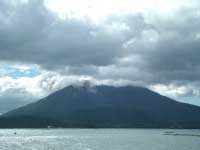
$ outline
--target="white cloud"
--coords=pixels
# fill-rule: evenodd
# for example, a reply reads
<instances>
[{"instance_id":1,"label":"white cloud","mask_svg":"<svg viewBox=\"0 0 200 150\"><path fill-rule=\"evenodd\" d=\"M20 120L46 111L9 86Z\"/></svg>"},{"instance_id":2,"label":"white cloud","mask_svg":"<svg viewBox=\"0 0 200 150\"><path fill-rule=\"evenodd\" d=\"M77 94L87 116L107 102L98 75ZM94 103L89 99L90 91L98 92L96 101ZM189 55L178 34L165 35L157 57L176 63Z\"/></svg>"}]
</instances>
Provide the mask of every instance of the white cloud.
<instances>
[{"instance_id":1,"label":"white cloud","mask_svg":"<svg viewBox=\"0 0 200 150\"><path fill-rule=\"evenodd\" d=\"M168 85L166 84L157 84L149 86L149 88L161 94L162 95L163 95L177 99L181 100L181 96L182 98L187 97L192 95L195 96L200 96L200 90L198 86L190 83L188 84L173 84L173 83Z\"/></svg>"},{"instance_id":2,"label":"white cloud","mask_svg":"<svg viewBox=\"0 0 200 150\"><path fill-rule=\"evenodd\" d=\"M141 1L135 0L100 0L102 1L96 0L72 0L74 1L68 0L45 0L46 4L49 8L57 13L62 18L68 17L70 18L77 17L81 18L86 17L92 20L93 21L98 22L105 19L108 16L118 13L122 14L123 13L136 13L140 12L145 13L159 13L157 14L164 13L171 13L180 8L184 6L193 6L195 5L197 1L195 0L170 0L166 1L160 0L139 0Z\"/></svg>"},{"instance_id":3,"label":"white cloud","mask_svg":"<svg viewBox=\"0 0 200 150\"><path fill-rule=\"evenodd\" d=\"M43 95L43 90L42 92L40 87L39 89L39 85L38 83L40 79L39 77L27 78L29 77L23 77L15 79L14 79L10 77L1 77L0 80L0 89L1 93L8 91L11 89L16 89L16 93L18 93L17 89L25 89L23 90L29 93L30 93L36 97L40 96L39 97Z\"/></svg>"}]
</instances>

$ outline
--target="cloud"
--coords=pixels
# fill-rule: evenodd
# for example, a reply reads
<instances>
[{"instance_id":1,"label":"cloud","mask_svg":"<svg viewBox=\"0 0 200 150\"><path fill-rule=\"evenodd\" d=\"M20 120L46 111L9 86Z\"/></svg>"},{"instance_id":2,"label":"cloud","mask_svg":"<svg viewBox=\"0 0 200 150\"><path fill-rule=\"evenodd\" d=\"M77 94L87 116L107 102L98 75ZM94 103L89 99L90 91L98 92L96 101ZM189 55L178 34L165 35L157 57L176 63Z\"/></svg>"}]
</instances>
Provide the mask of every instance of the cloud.
<instances>
[{"instance_id":1,"label":"cloud","mask_svg":"<svg viewBox=\"0 0 200 150\"><path fill-rule=\"evenodd\" d=\"M198 13L197 9L187 9L185 8L178 11L172 16L154 16L151 22L152 28L147 30L143 30L139 38L134 38L126 42L124 45L127 53L138 56L142 61L142 62L139 68L142 67L148 72L154 74L158 80L153 82L167 82L179 80L194 80L198 81L199 80L198 76L200 63L198 58L199 54L199 40L200 40L198 36L199 32L199 28L200 22L198 21L200 17Z\"/></svg>"},{"instance_id":2,"label":"cloud","mask_svg":"<svg viewBox=\"0 0 200 150\"><path fill-rule=\"evenodd\" d=\"M115 63L116 60L123 55L122 48L123 43L130 38L138 36L143 28L149 28L145 23L142 15L132 15L123 17L115 16L109 18L99 25L92 23L86 19L68 18L62 21L58 18L43 5L41 1L32 2L30 1L27 3L21 3L16 6L10 5L4 7L12 9L7 13L1 12L2 19L1 20L2 27L0 29L0 42L1 54L0 59L6 61L13 61L33 64L37 64L47 69L62 69L67 66L82 66L86 65L103 66L109 65Z\"/></svg>"}]
</instances>

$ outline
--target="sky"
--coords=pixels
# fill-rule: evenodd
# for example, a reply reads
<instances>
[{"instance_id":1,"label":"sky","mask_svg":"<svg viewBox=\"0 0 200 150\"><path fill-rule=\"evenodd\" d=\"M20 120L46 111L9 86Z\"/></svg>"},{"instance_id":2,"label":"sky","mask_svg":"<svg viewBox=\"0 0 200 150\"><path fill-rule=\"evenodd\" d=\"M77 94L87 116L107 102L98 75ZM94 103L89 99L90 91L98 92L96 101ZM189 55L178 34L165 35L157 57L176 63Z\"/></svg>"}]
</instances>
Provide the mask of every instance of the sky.
<instances>
[{"instance_id":1,"label":"sky","mask_svg":"<svg viewBox=\"0 0 200 150\"><path fill-rule=\"evenodd\" d=\"M55 91L72 84L81 84L85 81L89 81L95 85L103 84L117 86L131 85L146 87L154 91L179 101L193 104L200 105L200 0L169 0L167 1L157 0L84 0L2 0L0 2L0 114L4 112L40 99Z\"/></svg>"}]
</instances>

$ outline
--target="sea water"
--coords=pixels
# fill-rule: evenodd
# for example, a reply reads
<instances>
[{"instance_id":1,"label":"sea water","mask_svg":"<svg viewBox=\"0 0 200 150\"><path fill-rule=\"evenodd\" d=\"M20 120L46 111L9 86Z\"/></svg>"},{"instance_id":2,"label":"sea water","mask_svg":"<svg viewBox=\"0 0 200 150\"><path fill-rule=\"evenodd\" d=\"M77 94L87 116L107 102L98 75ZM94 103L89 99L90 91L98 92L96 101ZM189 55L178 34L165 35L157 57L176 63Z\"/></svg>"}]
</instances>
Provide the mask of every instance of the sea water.
<instances>
[{"instance_id":1,"label":"sea water","mask_svg":"<svg viewBox=\"0 0 200 150\"><path fill-rule=\"evenodd\" d=\"M182 130L160 129L0 129L0 150L200 150L200 137L197 136L165 135L166 133L170 133L192 135L200 135L200 130Z\"/></svg>"}]
</instances>

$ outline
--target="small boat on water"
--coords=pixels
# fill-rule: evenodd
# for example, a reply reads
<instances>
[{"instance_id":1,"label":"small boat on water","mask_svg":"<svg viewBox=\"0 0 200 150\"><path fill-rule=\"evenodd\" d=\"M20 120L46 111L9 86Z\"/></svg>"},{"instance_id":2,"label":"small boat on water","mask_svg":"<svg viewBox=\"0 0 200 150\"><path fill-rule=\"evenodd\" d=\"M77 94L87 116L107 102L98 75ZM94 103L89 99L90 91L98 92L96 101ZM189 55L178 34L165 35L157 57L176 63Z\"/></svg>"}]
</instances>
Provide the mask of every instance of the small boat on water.
<instances>
[{"instance_id":1,"label":"small boat on water","mask_svg":"<svg viewBox=\"0 0 200 150\"><path fill-rule=\"evenodd\" d=\"M167 131L163 133L167 134L171 134L175 132L172 131Z\"/></svg>"},{"instance_id":2,"label":"small boat on water","mask_svg":"<svg viewBox=\"0 0 200 150\"><path fill-rule=\"evenodd\" d=\"M48 125L47 127L48 129L53 128L54 128L54 126Z\"/></svg>"}]
</instances>

